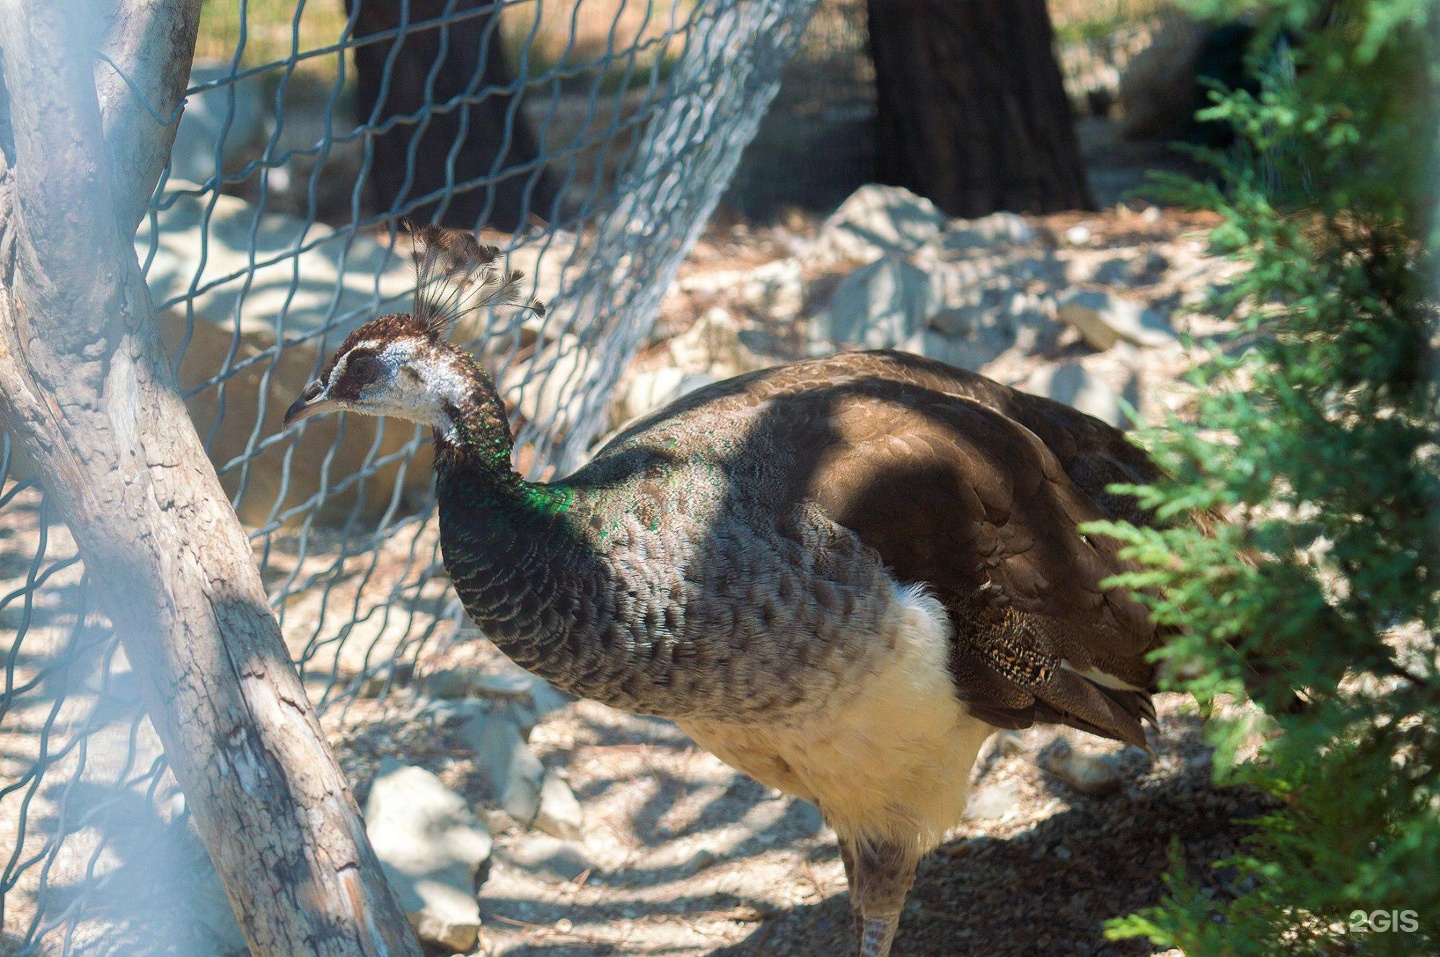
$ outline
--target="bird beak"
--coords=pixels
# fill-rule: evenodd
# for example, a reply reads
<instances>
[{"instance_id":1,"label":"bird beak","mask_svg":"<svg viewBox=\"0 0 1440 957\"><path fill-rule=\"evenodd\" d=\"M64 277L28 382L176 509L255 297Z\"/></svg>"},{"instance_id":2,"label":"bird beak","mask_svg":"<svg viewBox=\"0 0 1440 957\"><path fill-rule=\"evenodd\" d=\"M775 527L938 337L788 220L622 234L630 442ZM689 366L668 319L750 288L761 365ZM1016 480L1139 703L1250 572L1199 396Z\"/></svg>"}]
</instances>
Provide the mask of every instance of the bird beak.
<instances>
[{"instance_id":1,"label":"bird beak","mask_svg":"<svg viewBox=\"0 0 1440 957\"><path fill-rule=\"evenodd\" d=\"M306 386L299 397L286 411L283 422L287 426L312 416L335 410L339 404L334 400L323 398L324 383L318 379Z\"/></svg>"}]
</instances>

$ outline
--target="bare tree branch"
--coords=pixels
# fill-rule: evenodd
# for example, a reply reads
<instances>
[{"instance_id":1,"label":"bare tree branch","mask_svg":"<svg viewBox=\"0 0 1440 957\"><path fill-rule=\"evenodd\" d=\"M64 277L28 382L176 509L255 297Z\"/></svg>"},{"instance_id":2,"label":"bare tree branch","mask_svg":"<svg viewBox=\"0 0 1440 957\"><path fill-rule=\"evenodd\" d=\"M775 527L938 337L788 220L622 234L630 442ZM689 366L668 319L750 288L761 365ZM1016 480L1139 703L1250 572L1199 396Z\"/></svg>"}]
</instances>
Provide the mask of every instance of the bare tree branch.
<instances>
[{"instance_id":1,"label":"bare tree branch","mask_svg":"<svg viewBox=\"0 0 1440 957\"><path fill-rule=\"evenodd\" d=\"M105 56L94 64L94 75L113 180L120 189L115 195L116 215L122 227L133 231L144 215L157 180L168 159L178 123L199 23L201 0L108 0L107 27L98 39L97 51Z\"/></svg>"},{"instance_id":2,"label":"bare tree branch","mask_svg":"<svg viewBox=\"0 0 1440 957\"><path fill-rule=\"evenodd\" d=\"M0 50L15 140L10 167L0 178L0 422L30 457L76 540L98 599L120 636L173 769L254 954L419 957L420 949L366 839L363 821L321 733L268 606L249 543L191 425L157 334L153 309L133 248L134 228L173 134L134 102L112 95L103 110L96 82L97 43L116 52L115 62L138 72L137 89L171 103L192 51L194 23L165 23L166 16L194 19L194 3L150 2L103 23L87 2L0 0ZM155 51L140 48L159 32L167 37Z\"/></svg>"}]
</instances>

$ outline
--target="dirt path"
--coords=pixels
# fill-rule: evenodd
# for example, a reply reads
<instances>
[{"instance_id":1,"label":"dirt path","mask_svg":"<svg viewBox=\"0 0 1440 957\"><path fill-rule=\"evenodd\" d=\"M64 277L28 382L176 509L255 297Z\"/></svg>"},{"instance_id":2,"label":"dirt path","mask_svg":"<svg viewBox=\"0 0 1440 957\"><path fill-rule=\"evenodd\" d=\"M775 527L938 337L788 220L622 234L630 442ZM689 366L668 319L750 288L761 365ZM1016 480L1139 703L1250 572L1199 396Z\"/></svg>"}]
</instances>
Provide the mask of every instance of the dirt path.
<instances>
[{"instance_id":1,"label":"dirt path","mask_svg":"<svg viewBox=\"0 0 1440 957\"><path fill-rule=\"evenodd\" d=\"M593 868L572 880L559 880L532 866L507 864L507 856L529 839L519 832L499 835L497 859L480 896L487 951L498 957L581 957L585 955L846 955L850 948L848 899L833 836L809 805L772 793L700 750L668 723L625 716L592 703L578 702L544 720L531 739L549 766L563 767L587 812L583 855ZM1223 893L1233 875L1209 866L1235 852L1246 828L1231 821L1253 815L1261 806L1252 794L1213 788L1199 720L1181 695L1161 696L1161 733L1152 734L1153 758L1134 748L1120 753L1125 782L1118 792L1100 798L1083 795L1039 767L1036 759L1061 738L1087 748L1095 741L1080 733L1039 727L989 745L976 771L975 791L1015 795L1012 805L967 822L923 862L897 940L894 957L935 957L963 953L994 955L1130 955L1164 953L1141 941L1110 942L1103 937L1103 920L1158 902L1172 842L1177 840L1188 870Z\"/></svg>"}]
</instances>

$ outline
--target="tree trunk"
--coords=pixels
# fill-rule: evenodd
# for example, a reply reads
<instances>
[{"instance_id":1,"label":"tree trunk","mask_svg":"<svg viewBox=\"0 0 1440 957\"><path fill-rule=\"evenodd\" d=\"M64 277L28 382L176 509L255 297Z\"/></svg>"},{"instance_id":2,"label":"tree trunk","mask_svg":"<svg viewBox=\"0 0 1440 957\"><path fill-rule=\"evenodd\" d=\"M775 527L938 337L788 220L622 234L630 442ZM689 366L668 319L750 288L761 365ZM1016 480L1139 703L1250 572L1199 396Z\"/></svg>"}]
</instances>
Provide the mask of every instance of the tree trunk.
<instances>
[{"instance_id":1,"label":"tree trunk","mask_svg":"<svg viewBox=\"0 0 1440 957\"><path fill-rule=\"evenodd\" d=\"M881 182L903 186L930 199L950 216L977 217L999 210L1040 213L1093 207L1060 71L1052 50L1053 34L1045 0L868 0L870 42L877 75L877 174Z\"/></svg>"},{"instance_id":2,"label":"tree trunk","mask_svg":"<svg viewBox=\"0 0 1440 957\"><path fill-rule=\"evenodd\" d=\"M358 120L378 129L370 138L373 156L367 177L379 210L405 214L412 219L473 230L482 225L509 231L523 225L529 212L553 220L556 192L543 164L538 161L535 141L519 107L519 97L505 91L514 83L504 61L497 16L500 6L491 0L346 0L356 40L397 29L404 32L355 47ZM412 27L444 17L464 17L444 26ZM499 175L505 178L479 186L465 185Z\"/></svg>"},{"instance_id":3,"label":"tree trunk","mask_svg":"<svg viewBox=\"0 0 1440 957\"><path fill-rule=\"evenodd\" d=\"M249 542L230 507L175 387L132 242L169 151L195 41L201 0L0 0L0 56L9 109L0 119L0 141L14 144L0 156L0 423L30 455L50 497L74 534L100 609L110 618L123 644L153 723L254 954L419 957L420 948L369 846L357 807L327 747L268 606Z\"/></svg>"}]
</instances>

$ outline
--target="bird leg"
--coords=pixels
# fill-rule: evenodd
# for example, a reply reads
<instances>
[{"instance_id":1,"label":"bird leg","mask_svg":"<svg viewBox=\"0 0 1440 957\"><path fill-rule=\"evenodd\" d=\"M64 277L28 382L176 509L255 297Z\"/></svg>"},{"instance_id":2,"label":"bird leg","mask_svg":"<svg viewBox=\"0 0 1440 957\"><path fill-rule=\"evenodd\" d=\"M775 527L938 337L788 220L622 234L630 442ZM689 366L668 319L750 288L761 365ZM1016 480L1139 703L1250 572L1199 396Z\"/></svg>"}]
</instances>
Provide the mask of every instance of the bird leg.
<instances>
[{"instance_id":1,"label":"bird leg","mask_svg":"<svg viewBox=\"0 0 1440 957\"><path fill-rule=\"evenodd\" d=\"M852 840L842 835L837 835L837 842L842 860L850 894L850 901L856 946L862 946L864 931L864 918L856 889L855 866L855 850Z\"/></svg>"},{"instance_id":2,"label":"bird leg","mask_svg":"<svg viewBox=\"0 0 1440 957\"><path fill-rule=\"evenodd\" d=\"M920 854L918 846L912 842L899 842L863 837L855 838L853 850L854 860L850 877L852 901L858 901L859 912L862 916L859 927L859 957L888 957L906 895L913 884Z\"/></svg>"}]
</instances>

